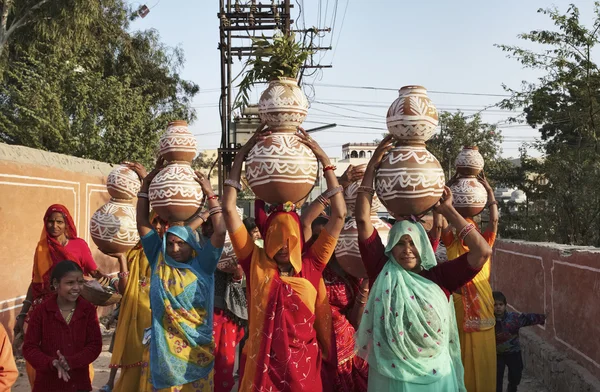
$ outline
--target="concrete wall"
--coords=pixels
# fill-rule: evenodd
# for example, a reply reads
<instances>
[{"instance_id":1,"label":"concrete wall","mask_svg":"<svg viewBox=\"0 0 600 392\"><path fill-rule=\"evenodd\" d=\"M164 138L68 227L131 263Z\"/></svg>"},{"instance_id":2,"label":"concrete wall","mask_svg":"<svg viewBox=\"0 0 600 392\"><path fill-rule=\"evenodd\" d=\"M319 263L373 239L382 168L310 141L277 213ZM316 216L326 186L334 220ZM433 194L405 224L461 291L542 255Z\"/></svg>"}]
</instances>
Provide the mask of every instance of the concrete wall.
<instances>
[{"instance_id":1,"label":"concrete wall","mask_svg":"<svg viewBox=\"0 0 600 392\"><path fill-rule=\"evenodd\" d=\"M106 177L112 168L109 164L46 152L24 147L0 144L0 239L0 283L0 321L11 334L15 318L20 311L31 277L34 251L43 229L43 216L48 206L57 203L65 205L71 213L77 227L79 237L86 240L100 269L106 273L118 271L117 263L99 252L89 236L89 221L93 213L110 198L105 186ZM99 308L101 315L109 309Z\"/></svg>"},{"instance_id":2,"label":"concrete wall","mask_svg":"<svg viewBox=\"0 0 600 392\"><path fill-rule=\"evenodd\" d=\"M546 359L538 349L528 351L534 353L530 357L539 359L539 368L542 373L537 375L549 380L550 375L558 378L551 383L564 386L562 379L568 380L567 373L576 371L569 364L577 363L589 373L585 378L600 379L600 249L588 247L577 247L544 243L531 243L520 241L499 240L496 244L493 258L491 283L494 290L502 291L507 297L509 309L513 311L543 313L547 315L546 325L525 328L562 353L564 360L561 365L557 365L559 356L547 352ZM545 367L552 365L550 371Z\"/></svg>"}]
</instances>

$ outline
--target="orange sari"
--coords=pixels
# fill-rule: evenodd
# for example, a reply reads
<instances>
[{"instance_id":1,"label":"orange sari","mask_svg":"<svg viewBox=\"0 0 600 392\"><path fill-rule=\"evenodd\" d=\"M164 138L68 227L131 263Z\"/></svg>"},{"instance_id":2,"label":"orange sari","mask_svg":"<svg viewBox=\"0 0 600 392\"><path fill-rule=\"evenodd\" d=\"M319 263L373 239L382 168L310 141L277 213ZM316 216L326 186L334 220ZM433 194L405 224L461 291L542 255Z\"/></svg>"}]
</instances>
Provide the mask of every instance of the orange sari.
<instances>
[{"instance_id":1,"label":"orange sari","mask_svg":"<svg viewBox=\"0 0 600 392\"><path fill-rule=\"evenodd\" d=\"M255 245L243 225L230 237L236 254L247 276L249 307L249 338L244 349L246 361L239 392L259 390L296 391L308 388L313 392L322 392L321 367L322 355L329 356L334 354L332 334L331 311L327 299L325 286L322 279L322 272L330 258L337 241L324 230L308 252L303 257L298 215L294 213L277 212L270 216L263 250ZM294 270L293 276L281 276L272 256L289 240L290 260Z\"/></svg>"}]
</instances>

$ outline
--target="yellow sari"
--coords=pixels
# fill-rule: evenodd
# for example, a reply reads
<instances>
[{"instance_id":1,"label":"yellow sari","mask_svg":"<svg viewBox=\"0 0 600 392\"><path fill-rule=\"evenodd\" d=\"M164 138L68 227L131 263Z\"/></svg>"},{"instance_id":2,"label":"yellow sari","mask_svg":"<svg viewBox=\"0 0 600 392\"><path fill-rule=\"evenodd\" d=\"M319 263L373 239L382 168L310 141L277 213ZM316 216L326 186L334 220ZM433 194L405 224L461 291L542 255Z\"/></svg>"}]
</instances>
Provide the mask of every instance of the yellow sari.
<instances>
[{"instance_id":1,"label":"yellow sari","mask_svg":"<svg viewBox=\"0 0 600 392\"><path fill-rule=\"evenodd\" d=\"M150 287L151 269L142 247L138 244L126 254L129 270L129 278L121 304L110 366L112 368L121 368L120 376L115 385L113 392L139 391L140 387L140 382L143 360L144 348L142 344L144 329L151 326L151 317L149 293Z\"/></svg>"},{"instance_id":2,"label":"yellow sari","mask_svg":"<svg viewBox=\"0 0 600 392\"><path fill-rule=\"evenodd\" d=\"M466 390L470 392L495 390L496 380L496 355L494 301L492 295L492 291L489 281L491 269L491 259L488 259L481 270L472 281L461 288L460 293L454 293L453 297L459 334L461 350L461 356L464 368L464 378ZM469 251L468 247L451 232L442 234L442 239L447 250L448 260L452 260ZM495 233L484 232L483 236L492 247L496 237Z\"/></svg>"}]
</instances>

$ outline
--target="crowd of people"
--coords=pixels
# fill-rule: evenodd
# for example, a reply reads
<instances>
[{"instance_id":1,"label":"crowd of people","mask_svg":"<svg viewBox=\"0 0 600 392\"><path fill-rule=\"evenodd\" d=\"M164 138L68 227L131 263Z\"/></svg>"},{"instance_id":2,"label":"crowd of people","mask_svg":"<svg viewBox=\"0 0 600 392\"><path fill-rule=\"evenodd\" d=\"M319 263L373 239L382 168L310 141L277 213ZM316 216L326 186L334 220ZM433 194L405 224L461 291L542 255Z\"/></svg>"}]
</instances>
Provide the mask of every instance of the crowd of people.
<instances>
[{"instance_id":1,"label":"crowd of people","mask_svg":"<svg viewBox=\"0 0 600 392\"><path fill-rule=\"evenodd\" d=\"M236 207L244 160L256 142L270 133L261 129L237 152L220 201L203 173L195 173L208 204L186 222L166 222L149 209L148 191L151 181L164 166L161 159L149 174L139 163L127 163L143 180L137 203L137 224L141 242L126 254L110 254L119 264L118 281L100 272L85 241L79 238L70 213L63 205L51 205L43 218L44 225L34 258L32 280L13 332L24 335L23 354L27 362L27 373L33 391L92 391L93 363L103 348L96 308L81 296L85 276L111 282L123 296L119 307L117 325L111 346L111 377L101 391L232 392L237 381L240 391L382 392L391 391L502 391L504 371L508 367L509 391L516 391L523 369L518 338L519 327L544 323L544 315L506 313L506 296L492 291L489 283L491 256L498 223L498 207L485 176L479 178L488 191L489 224L482 232L471 217L464 218L453 208L450 188L446 187L440 201L432 208L434 227L427 233L418 217L396 217L385 245L370 220L375 171L393 142L386 136L360 174L348 170L340 179L323 149L301 129L298 138L312 150L322 167L327 190L299 215L292 203L268 207L258 199L253 218L240 216ZM344 185L361 180L355 207L360 254L369 278L357 278L345 272L333 253L347 214L343 193ZM9 388L18 375L6 333L1 327L0 385ZM227 233L235 251L238 264L217 270ZM434 253L441 241L446 248L448 261L438 263Z\"/></svg>"}]
</instances>

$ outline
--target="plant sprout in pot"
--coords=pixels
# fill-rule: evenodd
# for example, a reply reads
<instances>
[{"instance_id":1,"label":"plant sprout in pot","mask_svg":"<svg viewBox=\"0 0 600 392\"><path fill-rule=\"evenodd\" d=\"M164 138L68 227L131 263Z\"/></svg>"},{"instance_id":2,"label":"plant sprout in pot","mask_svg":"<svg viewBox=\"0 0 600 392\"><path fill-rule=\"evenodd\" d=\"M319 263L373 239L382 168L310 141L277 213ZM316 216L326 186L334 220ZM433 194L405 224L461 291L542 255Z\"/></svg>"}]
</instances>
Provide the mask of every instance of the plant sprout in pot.
<instances>
[{"instance_id":1,"label":"plant sprout in pot","mask_svg":"<svg viewBox=\"0 0 600 392\"><path fill-rule=\"evenodd\" d=\"M272 41L264 36L260 38L252 38L252 46L255 56L248 59L246 66L250 68L238 86L239 91L234 103L234 109L248 106L249 92L254 85L260 83L269 83L268 87L261 95L259 102L259 116L267 125L272 132L295 132L307 115L308 107L307 98L298 85L297 78L300 68L312 52L302 47L300 43L296 42L294 33L286 35L279 31L273 36Z\"/></svg>"},{"instance_id":2,"label":"plant sprout in pot","mask_svg":"<svg viewBox=\"0 0 600 392\"><path fill-rule=\"evenodd\" d=\"M249 184L256 197L271 204L282 204L288 202L298 202L309 194L314 185L318 170L317 160L312 151L302 142L296 133L306 116L308 109L308 100L298 85L296 78L302 65L311 53L296 42L294 34L286 35L279 32L271 39L263 38L253 39L253 49L256 56L249 59L247 65L250 69L239 85L240 90L235 102L236 108L248 105L248 94L254 84L268 82L268 86L259 99L259 116L271 133L252 148L247 157L245 174Z\"/></svg>"}]
</instances>

